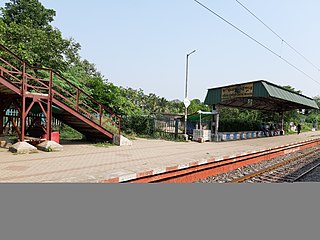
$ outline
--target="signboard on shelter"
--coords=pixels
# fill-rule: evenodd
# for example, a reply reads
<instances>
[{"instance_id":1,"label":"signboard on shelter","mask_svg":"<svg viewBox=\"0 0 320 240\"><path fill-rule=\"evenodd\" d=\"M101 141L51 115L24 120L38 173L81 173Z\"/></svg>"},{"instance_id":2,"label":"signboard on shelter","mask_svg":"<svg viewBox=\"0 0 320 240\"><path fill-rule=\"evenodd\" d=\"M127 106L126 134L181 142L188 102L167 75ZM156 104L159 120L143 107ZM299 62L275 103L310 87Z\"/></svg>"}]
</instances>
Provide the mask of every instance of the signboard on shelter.
<instances>
[{"instance_id":1,"label":"signboard on shelter","mask_svg":"<svg viewBox=\"0 0 320 240\"><path fill-rule=\"evenodd\" d=\"M221 100L223 101L235 98L244 97L252 97L253 95L253 83L248 83L250 84L244 84L238 85L222 88Z\"/></svg>"}]
</instances>

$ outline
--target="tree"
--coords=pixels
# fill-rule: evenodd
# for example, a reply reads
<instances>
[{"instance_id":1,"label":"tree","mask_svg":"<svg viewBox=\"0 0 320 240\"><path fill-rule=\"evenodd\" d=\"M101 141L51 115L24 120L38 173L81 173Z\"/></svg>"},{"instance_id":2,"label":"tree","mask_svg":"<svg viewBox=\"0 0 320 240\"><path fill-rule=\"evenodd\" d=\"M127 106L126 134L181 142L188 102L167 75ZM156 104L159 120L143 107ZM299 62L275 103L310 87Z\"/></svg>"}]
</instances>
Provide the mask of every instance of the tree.
<instances>
[{"instance_id":1,"label":"tree","mask_svg":"<svg viewBox=\"0 0 320 240\"><path fill-rule=\"evenodd\" d=\"M210 108L206 105L202 103L199 99L193 99L192 101L191 99L190 106L188 108L188 113L191 114L196 112L200 110L205 111L210 111Z\"/></svg>"},{"instance_id":2,"label":"tree","mask_svg":"<svg viewBox=\"0 0 320 240\"><path fill-rule=\"evenodd\" d=\"M51 28L50 23L54 20L54 16L57 15L55 11L51 9L45 9L43 5L37 0L11 0L11 2L5 4L5 8L2 8L3 13L2 14L4 23L8 25L11 23L14 23L20 25L24 25L29 26L35 28Z\"/></svg>"},{"instance_id":3,"label":"tree","mask_svg":"<svg viewBox=\"0 0 320 240\"><path fill-rule=\"evenodd\" d=\"M305 120L307 121L305 122L312 123L313 125L317 123L318 123L320 119L319 119L318 115L320 111L319 109L313 109L309 110ZM320 109L320 96L317 96L313 98L317 104Z\"/></svg>"},{"instance_id":4,"label":"tree","mask_svg":"<svg viewBox=\"0 0 320 240\"><path fill-rule=\"evenodd\" d=\"M55 11L51 9L47 9L37 0L10 0L10 2L5 4L5 8L1 8L0 35L1 43L4 44L24 60L28 61L30 64L42 67L48 67L60 72L66 69L68 64L66 60L73 60L77 58L80 45L72 39L63 39L60 30L52 28L51 23L54 19Z\"/></svg>"}]
</instances>

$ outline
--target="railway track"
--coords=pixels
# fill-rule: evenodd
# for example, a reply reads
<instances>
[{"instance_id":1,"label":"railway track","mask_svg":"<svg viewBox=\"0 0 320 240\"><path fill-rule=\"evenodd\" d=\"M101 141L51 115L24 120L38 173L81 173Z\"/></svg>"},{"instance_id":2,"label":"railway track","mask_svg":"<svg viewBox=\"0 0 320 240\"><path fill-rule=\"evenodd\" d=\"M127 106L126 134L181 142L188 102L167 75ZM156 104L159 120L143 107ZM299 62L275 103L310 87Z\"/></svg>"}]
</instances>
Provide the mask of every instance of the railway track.
<instances>
[{"instance_id":1,"label":"railway track","mask_svg":"<svg viewBox=\"0 0 320 240\"><path fill-rule=\"evenodd\" d=\"M308 149L320 149L320 139L314 139L288 145L265 150L258 151L246 154L242 154L235 156L227 157L223 157L223 159L210 159L205 161L205 163L193 163L188 166L180 169L176 166L170 167L162 173L154 174L148 172L135 177L131 180L121 181L123 183L158 183L162 182L173 183L199 182L208 183L214 182L215 183L223 183L232 182L234 179L259 171L252 166L257 165L265 165L271 163L279 163L284 160L280 158L287 158L296 155L300 155L303 150L305 154ZM279 158L282 160L273 160ZM261 170L265 168L265 167L258 169ZM276 171L277 170L273 170L275 175ZM237 174L237 177L232 176ZM243 169L245 170L238 170Z\"/></svg>"},{"instance_id":2,"label":"railway track","mask_svg":"<svg viewBox=\"0 0 320 240\"><path fill-rule=\"evenodd\" d=\"M308 174L315 169L320 166L320 160L317 154L320 150L320 147L313 150L291 158L289 159L273 165L261 170L255 171L252 173L246 174L239 178L233 180L230 182L237 183L245 182L250 183L281 183L288 182L290 183L295 182L304 177Z\"/></svg>"}]
</instances>

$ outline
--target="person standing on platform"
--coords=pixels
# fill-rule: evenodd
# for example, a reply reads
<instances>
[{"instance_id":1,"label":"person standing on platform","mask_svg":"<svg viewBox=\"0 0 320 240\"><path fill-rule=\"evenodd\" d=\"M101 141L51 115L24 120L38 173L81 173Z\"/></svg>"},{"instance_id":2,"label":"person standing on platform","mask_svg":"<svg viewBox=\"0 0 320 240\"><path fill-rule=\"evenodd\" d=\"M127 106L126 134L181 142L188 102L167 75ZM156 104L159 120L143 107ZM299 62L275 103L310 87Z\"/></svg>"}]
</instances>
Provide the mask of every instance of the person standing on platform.
<instances>
[{"instance_id":1,"label":"person standing on platform","mask_svg":"<svg viewBox=\"0 0 320 240\"><path fill-rule=\"evenodd\" d=\"M265 136L269 136L267 134L268 130L266 128L266 124L264 123L263 122L260 126L260 131L262 131L264 135Z\"/></svg>"},{"instance_id":2,"label":"person standing on platform","mask_svg":"<svg viewBox=\"0 0 320 240\"><path fill-rule=\"evenodd\" d=\"M298 134L299 135L301 131L301 125L300 122L297 126L297 130Z\"/></svg>"}]
</instances>

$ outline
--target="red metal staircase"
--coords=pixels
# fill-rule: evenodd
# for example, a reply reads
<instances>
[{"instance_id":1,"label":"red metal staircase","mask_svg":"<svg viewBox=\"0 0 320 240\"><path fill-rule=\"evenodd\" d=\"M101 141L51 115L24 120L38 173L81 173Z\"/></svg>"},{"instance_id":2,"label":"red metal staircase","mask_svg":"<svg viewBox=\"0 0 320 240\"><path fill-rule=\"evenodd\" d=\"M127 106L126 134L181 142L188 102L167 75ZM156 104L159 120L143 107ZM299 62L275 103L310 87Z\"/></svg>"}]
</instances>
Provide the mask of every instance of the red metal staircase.
<instances>
[{"instance_id":1,"label":"red metal staircase","mask_svg":"<svg viewBox=\"0 0 320 240\"><path fill-rule=\"evenodd\" d=\"M120 117L116 115L107 107L96 101L78 87L51 69L34 67L24 61L4 46L0 44L0 135L4 133L4 118L6 110L13 107L19 111L20 119L20 124L16 127L20 140L24 141L29 128L35 124L36 120L26 121L32 109L37 106L41 111L45 120L43 128L47 136L48 140L51 140L51 134L52 130L51 123L53 117L59 120L80 132L89 139L106 140L112 139L114 134L120 134Z\"/></svg>"}]
</instances>

